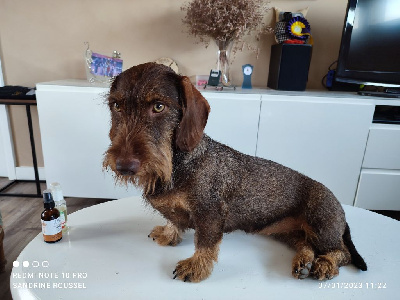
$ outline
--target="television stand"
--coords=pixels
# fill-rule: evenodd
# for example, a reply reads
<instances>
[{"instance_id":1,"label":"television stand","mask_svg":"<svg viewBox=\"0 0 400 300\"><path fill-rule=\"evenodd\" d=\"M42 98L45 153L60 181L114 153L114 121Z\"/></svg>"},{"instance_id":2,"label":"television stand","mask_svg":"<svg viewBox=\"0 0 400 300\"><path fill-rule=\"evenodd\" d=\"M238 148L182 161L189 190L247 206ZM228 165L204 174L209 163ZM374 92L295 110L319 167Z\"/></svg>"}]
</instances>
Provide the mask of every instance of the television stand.
<instances>
[{"instance_id":1,"label":"television stand","mask_svg":"<svg viewBox=\"0 0 400 300\"><path fill-rule=\"evenodd\" d=\"M358 91L358 94L364 96L371 96L389 98L400 98L400 89L392 88L387 88L383 91L370 91L366 90Z\"/></svg>"}]
</instances>

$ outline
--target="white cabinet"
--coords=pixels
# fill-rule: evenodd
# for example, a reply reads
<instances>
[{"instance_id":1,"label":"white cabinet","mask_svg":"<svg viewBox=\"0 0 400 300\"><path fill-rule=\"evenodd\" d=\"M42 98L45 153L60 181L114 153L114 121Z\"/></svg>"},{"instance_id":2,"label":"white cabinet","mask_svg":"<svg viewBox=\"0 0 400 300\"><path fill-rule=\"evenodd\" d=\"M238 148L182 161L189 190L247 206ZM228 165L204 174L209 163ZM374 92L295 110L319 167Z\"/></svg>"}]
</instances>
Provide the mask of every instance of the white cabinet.
<instances>
[{"instance_id":1,"label":"white cabinet","mask_svg":"<svg viewBox=\"0 0 400 300\"><path fill-rule=\"evenodd\" d=\"M379 210L400 210L400 125L382 124L372 124L370 131L360 178L357 195L355 202L355 206L368 209Z\"/></svg>"},{"instance_id":2,"label":"white cabinet","mask_svg":"<svg viewBox=\"0 0 400 300\"><path fill-rule=\"evenodd\" d=\"M371 125L376 100L347 93L315 92L281 92L263 89L243 90L239 89L234 92L202 90L202 94L210 102L211 110L205 132L211 137L249 155L255 155L272 160L294 169L324 184L333 191L341 203L367 208L384 209L400 209L395 199L399 198L400 174L399 148L400 132L399 127L392 127ZM118 198L141 194L136 188L115 186L111 173L103 173L102 168L103 155L109 145L108 135L110 120L108 109L104 102L108 88L92 86L81 79L37 84L37 100L47 183L57 181L61 183L66 196L106 198ZM392 101L384 100L384 105L391 105ZM379 197L385 193L387 197L382 201Z\"/></svg>"},{"instance_id":3,"label":"white cabinet","mask_svg":"<svg viewBox=\"0 0 400 300\"><path fill-rule=\"evenodd\" d=\"M65 196L97 198L118 198L141 194L140 192L132 187L128 188L116 186L110 173L102 172L102 165L103 155L109 145L108 133L110 124L110 118L108 109L104 102L104 96L108 89L104 88L77 86L79 82L57 83L53 84L37 84L37 101L45 169L47 183L58 182L62 185ZM70 87L66 84L77 84Z\"/></svg>"},{"instance_id":4,"label":"white cabinet","mask_svg":"<svg viewBox=\"0 0 400 300\"><path fill-rule=\"evenodd\" d=\"M368 141L365 153L365 156L363 166L364 168L400 170L400 125L380 124L373 124L370 129Z\"/></svg>"},{"instance_id":5,"label":"white cabinet","mask_svg":"<svg viewBox=\"0 0 400 300\"><path fill-rule=\"evenodd\" d=\"M353 205L369 130L374 110L372 103L343 98L316 97L263 95L258 138L257 155L275 161L298 171L322 183L332 190L341 203Z\"/></svg>"},{"instance_id":6,"label":"white cabinet","mask_svg":"<svg viewBox=\"0 0 400 300\"><path fill-rule=\"evenodd\" d=\"M8 109L6 105L0 105L0 166L0 176L8 177L8 179L12 180L16 179L15 165L14 148L11 130L10 117L9 119Z\"/></svg>"},{"instance_id":7,"label":"white cabinet","mask_svg":"<svg viewBox=\"0 0 400 300\"><path fill-rule=\"evenodd\" d=\"M211 108L211 112L205 130L206 134L216 140L244 153L254 156L256 152L257 138L261 99L261 95L235 94L202 92L203 95L209 103Z\"/></svg>"},{"instance_id":8,"label":"white cabinet","mask_svg":"<svg viewBox=\"0 0 400 300\"><path fill-rule=\"evenodd\" d=\"M6 156L5 147L3 139L4 139L2 135L3 135L1 126L3 122L1 122L2 120L0 119L0 160L0 177L6 177L8 176L7 163ZM0 111L2 109L0 105ZM0 113L1 115L1 111Z\"/></svg>"},{"instance_id":9,"label":"white cabinet","mask_svg":"<svg viewBox=\"0 0 400 300\"><path fill-rule=\"evenodd\" d=\"M396 170L372 169L363 169L361 173L358 191L355 203L355 206L362 208L374 210L400 210L400 170L394 171Z\"/></svg>"},{"instance_id":10,"label":"white cabinet","mask_svg":"<svg viewBox=\"0 0 400 300\"><path fill-rule=\"evenodd\" d=\"M37 84L37 99L46 177L47 182L61 182L65 196L97 198L119 198L141 194L140 191L132 187L127 188L115 185L112 174L102 171L102 165L103 155L110 143L108 136L110 124L110 117L108 108L104 103L108 88L90 86L86 81L69 80ZM250 155L255 155L256 147L261 95L243 95L203 92L211 107L211 113L205 130L208 135L217 140Z\"/></svg>"}]
</instances>

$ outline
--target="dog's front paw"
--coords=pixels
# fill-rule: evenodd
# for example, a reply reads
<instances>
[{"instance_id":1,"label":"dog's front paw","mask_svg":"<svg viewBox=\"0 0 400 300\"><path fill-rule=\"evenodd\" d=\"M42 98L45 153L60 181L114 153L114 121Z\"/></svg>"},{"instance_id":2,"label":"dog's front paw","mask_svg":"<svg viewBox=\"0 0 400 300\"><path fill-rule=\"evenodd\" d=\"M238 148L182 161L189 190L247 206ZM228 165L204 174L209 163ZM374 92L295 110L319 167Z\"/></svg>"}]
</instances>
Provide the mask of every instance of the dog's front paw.
<instances>
[{"instance_id":1,"label":"dog's front paw","mask_svg":"<svg viewBox=\"0 0 400 300\"><path fill-rule=\"evenodd\" d=\"M173 225L169 223L167 225L163 226L156 226L149 235L148 237L153 238L153 240L157 242L159 245L164 246L175 246L181 242L182 240L181 234L179 230Z\"/></svg>"},{"instance_id":2,"label":"dog's front paw","mask_svg":"<svg viewBox=\"0 0 400 300\"><path fill-rule=\"evenodd\" d=\"M199 282L209 277L211 273L213 268L213 261L195 254L193 257L180 261L178 263L175 270L173 272L174 276L173 279L178 278L184 281L195 282Z\"/></svg>"},{"instance_id":3,"label":"dog's front paw","mask_svg":"<svg viewBox=\"0 0 400 300\"><path fill-rule=\"evenodd\" d=\"M315 278L319 280L324 280L333 278L339 274L339 270L338 266L329 259L323 256L320 256L315 260L312 271Z\"/></svg>"}]
</instances>

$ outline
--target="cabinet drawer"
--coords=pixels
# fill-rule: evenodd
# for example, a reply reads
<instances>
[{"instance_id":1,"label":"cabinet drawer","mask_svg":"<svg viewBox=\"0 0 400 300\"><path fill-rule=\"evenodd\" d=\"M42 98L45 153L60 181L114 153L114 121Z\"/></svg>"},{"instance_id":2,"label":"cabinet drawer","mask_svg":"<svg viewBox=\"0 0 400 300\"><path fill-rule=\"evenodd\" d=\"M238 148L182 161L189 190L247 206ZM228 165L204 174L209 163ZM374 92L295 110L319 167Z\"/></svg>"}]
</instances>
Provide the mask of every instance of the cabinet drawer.
<instances>
[{"instance_id":1,"label":"cabinet drawer","mask_svg":"<svg viewBox=\"0 0 400 300\"><path fill-rule=\"evenodd\" d=\"M371 127L370 131L365 154L363 165L364 168L393 169L396 170L396 169L400 170L400 125L375 124Z\"/></svg>"},{"instance_id":2,"label":"cabinet drawer","mask_svg":"<svg viewBox=\"0 0 400 300\"><path fill-rule=\"evenodd\" d=\"M400 171L380 170L362 170L358 190L355 202L356 207L375 210L400 210Z\"/></svg>"}]
</instances>

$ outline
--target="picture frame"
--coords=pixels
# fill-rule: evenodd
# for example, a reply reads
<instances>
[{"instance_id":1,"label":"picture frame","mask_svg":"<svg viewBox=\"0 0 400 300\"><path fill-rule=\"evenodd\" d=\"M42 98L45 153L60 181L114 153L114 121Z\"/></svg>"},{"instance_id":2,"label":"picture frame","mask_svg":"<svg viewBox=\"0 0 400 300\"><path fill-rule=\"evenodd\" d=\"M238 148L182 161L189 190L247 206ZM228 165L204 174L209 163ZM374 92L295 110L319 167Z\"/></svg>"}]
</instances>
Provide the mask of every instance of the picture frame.
<instances>
[{"instance_id":1,"label":"picture frame","mask_svg":"<svg viewBox=\"0 0 400 300\"><path fill-rule=\"evenodd\" d=\"M97 53L92 53L91 58L92 62L91 63L91 74L98 76L114 77L121 73L122 71L123 60L118 58L115 58L104 55Z\"/></svg>"},{"instance_id":2,"label":"picture frame","mask_svg":"<svg viewBox=\"0 0 400 300\"><path fill-rule=\"evenodd\" d=\"M92 84L109 85L114 79L118 75L122 72L123 62L119 55L121 54L115 51L113 57L94 52L90 49L88 41L84 43L87 45L87 48L84 55L87 80Z\"/></svg>"}]
</instances>

